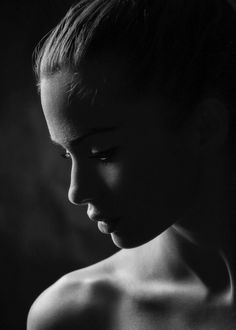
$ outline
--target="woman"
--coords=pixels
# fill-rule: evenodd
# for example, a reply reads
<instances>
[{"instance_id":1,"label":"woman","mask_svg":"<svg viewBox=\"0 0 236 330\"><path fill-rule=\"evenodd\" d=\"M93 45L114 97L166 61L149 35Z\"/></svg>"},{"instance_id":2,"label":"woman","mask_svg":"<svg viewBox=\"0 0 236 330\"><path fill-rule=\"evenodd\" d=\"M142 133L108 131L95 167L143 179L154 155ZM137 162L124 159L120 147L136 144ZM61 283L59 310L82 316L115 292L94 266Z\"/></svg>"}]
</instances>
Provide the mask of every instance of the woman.
<instances>
[{"instance_id":1,"label":"woman","mask_svg":"<svg viewBox=\"0 0 236 330\"><path fill-rule=\"evenodd\" d=\"M235 79L236 31L236 15L226 0L119 0L82 0L72 7L56 28L52 31L37 54L36 70L43 111L46 119L51 139L65 149L64 156L72 162L69 200L76 205L87 205L89 218L97 223L100 231L109 235L120 251L106 260L66 275L43 293L32 306L28 318L28 330L65 329L215 329L236 329L234 256L233 252L234 154Z\"/></svg>"}]
</instances>

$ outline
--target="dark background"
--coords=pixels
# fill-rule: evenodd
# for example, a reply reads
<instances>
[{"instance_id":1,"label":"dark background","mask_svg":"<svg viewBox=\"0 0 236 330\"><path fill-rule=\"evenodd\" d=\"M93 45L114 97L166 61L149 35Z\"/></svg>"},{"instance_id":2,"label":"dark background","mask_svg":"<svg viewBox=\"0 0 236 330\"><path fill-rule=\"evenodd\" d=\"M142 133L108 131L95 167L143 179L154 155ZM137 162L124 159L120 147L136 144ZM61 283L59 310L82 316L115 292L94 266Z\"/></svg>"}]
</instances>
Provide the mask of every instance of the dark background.
<instances>
[{"instance_id":1,"label":"dark background","mask_svg":"<svg viewBox=\"0 0 236 330\"><path fill-rule=\"evenodd\" d=\"M0 21L1 41L1 72L0 89L1 93L0 148L1 159L0 174L1 193L0 206L0 260L1 264L0 277L0 308L1 312L0 321L0 330L26 329L26 322L27 314L31 304L40 293L65 273L91 264L100 260L116 251L110 238L99 233L95 225L86 218L86 210L69 204L67 197L67 189L69 182L70 163L62 159L58 150L50 144L47 130L40 106L40 101L36 90L32 66L32 53L39 40L56 24L74 2L68 0L46 1L13 1L1 4L1 17Z\"/></svg>"}]
</instances>

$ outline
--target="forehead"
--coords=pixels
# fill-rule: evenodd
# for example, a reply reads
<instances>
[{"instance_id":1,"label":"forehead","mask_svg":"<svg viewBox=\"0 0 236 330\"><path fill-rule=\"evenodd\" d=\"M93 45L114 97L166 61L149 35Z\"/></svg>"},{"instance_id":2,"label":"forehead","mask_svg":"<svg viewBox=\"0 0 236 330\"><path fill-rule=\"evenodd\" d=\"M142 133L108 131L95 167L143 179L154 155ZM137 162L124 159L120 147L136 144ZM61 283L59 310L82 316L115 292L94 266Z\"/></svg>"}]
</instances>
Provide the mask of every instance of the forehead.
<instances>
[{"instance_id":1,"label":"forehead","mask_svg":"<svg viewBox=\"0 0 236 330\"><path fill-rule=\"evenodd\" d=\"M68 72L60 72L48 78L42 78L40 87L41 93L41 102L44 114L46 119L50 134L52 139L63 145L65 144L68 139L72 140L78 137L79 134L83 135L87 131L94 128L104 127L104 125L114 125L119 123L122 119L121 111L115 111L116 106L113 106L113 110L105 101L92 105L91 103L91 99L87 98L73 97L71 100L69 96L73 80L72 74Z\"/></svg>"},{"instance_id":2,"label":"forehead","mask_svg":"<svg viewBox=\"0 0 236 330\"><path fill-rule=\"evenodd\" d=\"M147 126L148 128L157 129L158 124L162 123L161 112L162 104L156 101L135 99L127 99L127 97L116 98L112 93L105 94L92 103L90 98L83 98L75 96L70 100L69 95L73 80L73 75L69 72L60 72L48 78L42 78L41 83L41 101L43 110L46 120L51 138L55 141L63 146L67 145L69 141L74 140L92 130L106 127L127 125L131 127L135 125L142 130Z\"/></svg>"}]
</instances>

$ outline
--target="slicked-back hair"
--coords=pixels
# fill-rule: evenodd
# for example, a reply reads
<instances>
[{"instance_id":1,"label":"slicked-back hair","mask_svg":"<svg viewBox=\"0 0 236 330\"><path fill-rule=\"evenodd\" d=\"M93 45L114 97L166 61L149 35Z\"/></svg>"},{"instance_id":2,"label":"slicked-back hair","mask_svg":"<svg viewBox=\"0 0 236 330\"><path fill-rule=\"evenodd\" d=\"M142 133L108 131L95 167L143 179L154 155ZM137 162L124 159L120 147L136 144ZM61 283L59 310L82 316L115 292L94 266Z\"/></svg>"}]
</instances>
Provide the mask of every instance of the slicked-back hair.
<instances>
[{"instance_id":1,"label":"slicked-back hair","mask_svg":"<svg viewBox=\"0 0 236 330\"><path fill-rule=\"evenodd\" d=\"M86 74L79 74L95 63L99 67L100 63L112 63L115 69L114 58L122 64L118 69L125 72L126 90L140 95L149 94L163 97L176 104L181 105L176 117L181 118L187 116L192 106L208 92L215 93L226 100L230 105L235 104L236 68L236 15L230 3L234 5L234 0L104 0L79 0L67 13L61 21L40 44L35 53L35 71L39 85L42 77L49 77L60 71L67 70L74 74L74 94L86 89ZM94 88L94 92L99 93L109 85L110 76L101 73L102 78Z\"/></svg>"}]
</instances>

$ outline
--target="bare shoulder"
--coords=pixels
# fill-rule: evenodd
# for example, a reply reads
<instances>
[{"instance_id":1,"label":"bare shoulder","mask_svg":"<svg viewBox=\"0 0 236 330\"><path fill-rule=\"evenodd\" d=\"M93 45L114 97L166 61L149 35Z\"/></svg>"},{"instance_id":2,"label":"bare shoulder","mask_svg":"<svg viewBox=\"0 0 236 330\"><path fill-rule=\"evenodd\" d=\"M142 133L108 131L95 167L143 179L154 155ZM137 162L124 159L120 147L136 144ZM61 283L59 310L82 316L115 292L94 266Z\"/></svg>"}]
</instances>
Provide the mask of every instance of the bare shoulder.
<instances>
[{"instance_id":1,"label":"bare shoulder","mask_svg":"<svg viewBox=\"0 0 236 330\"><path fill-rule=\"evenodd\" d=\"M79 283L79 280L76 284L71 283L64 277L63 277L53 285L43 292L36 300L31 307L28 315L27 326L27 330L40 330L63 329L63 325L65 326L66 322L72 318L74 319L76 315L72 312L77 306L78 315L82 314L83 308L86 308L81 303L83 299L82 295L86 296L85 295L85 287L83 283ZM84 304L86 301L84 298Z\"/></svg>"},{"instance_id":2,"label":"bare shoulder","mask_svg":"<svg viewBox=\"0 0 236 330\"><path fill-rule=\"evenodd\" d=\"M27 330L63 330L82 329L82 330L98 328L104 329L109 328L109 321L108 316L114 313L108 313L108 308L114 308L119 295L119 288L114 278L113 274L112 257L92 266L70 273L64 276L40 295L33 304L28 315L27 326Z\"/></svg>"}]
</instances>

